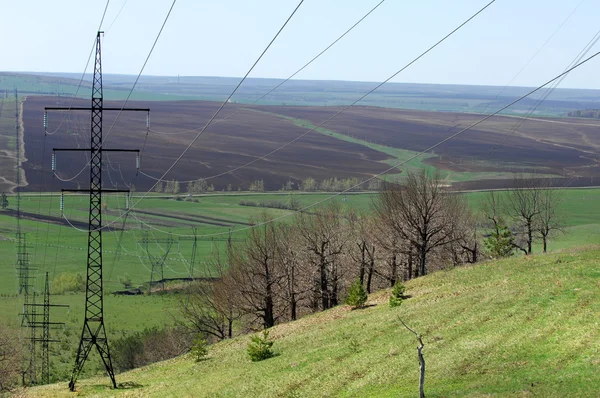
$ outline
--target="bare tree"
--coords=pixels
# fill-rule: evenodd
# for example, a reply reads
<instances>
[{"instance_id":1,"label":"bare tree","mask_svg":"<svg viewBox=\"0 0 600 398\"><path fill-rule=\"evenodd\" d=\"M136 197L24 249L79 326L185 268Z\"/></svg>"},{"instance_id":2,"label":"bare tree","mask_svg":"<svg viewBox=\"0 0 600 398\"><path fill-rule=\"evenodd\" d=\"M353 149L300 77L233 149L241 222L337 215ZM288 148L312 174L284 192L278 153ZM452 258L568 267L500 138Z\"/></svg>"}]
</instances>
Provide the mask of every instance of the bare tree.
<instances>
[{"instance_id":1,"label":"bare tree","mask_svg":"<svg viewBox=\"0 0 600 398\"><path fill-rule=\"evenodd\" d=\"M464 203L457 195L446 195L438 172L431 176L424 171L414 173L408 173L405 186L401 187L389 185L379 194L378 199L375 203L375 209L380 218L385 221L400 238L409 241L419 259L418 274L422 276L427 273L427 256L433 249L450 243L458 239L458 231L457 214L462 214Z\"/></svg>"},{"instance_id":2,"label":"bare tree","mask_svg":"<svg viewBox=\"0 0 600 398\"><path fill-rule=\"evenodd\" d=\"M354 263L359 263L359 277L360 283L366 286L367 293L370 294L372 290L372 284L375 271L375 266L376 258L375 254L377 246L375 238L372 232L375 223L372 217L363 213L359 213L351 212L348 216L350 231L353 235L353 242L355 246L349 248L348 252Z\"/></svg>"},{"instance_id":3,"label":"bare tree","mask_svg":"<svg viewBox=\"0 0 600 398\"><path fill-rule=\"evenodd\" d=\"M241 317L235 303L231 279L227 272L227 267L217 251L211 264L211 268L215 274L213 278L192 282L185 290L178 300L175 313L171 315L176 322L194 334L202 334L206 336L212 336L215 340L220 340L233 337L233 324Z\"/></svg>"},{"instance_id":4,"label":"bare tree","mask_svg":"<svg viewBox=\"0 0 600 398\"><path fill-rule=\"evenodd\" d=\"M457 229L455 229L456 239L449 244L447 248L452 259L454 265L458 265L466 263L476 263L479 259L480 250L478 222L475 215L465 203L464 206L460 206L458 209L462 214L456 214ZM465 200L462 197L458 200Z\"/></svg>"},{"instance_id":5,"label":"bare tree","mask_svg":"<svg viewBox=\"0 0 600 398\"><path fill-rule=\"evenodd\" d=\"M340 259L345 247L347 238L343 225L342 213L340 205L334 201L323 208L318 209L314 215L303 213L298 213L296 220L299 235L306 253L307 258L316 274L313 280L315 284L314 291L314 298L321 301L320 305L323 310L336 306L339 302L339 284L341 276L338 267ZM316 301L313 306L317 305Z\"/></svg>"},{"instance_id":6,"label":"bare tree","mask_svg":"<svg viewBox=\"0 0 600 398\"><path fill-rule=\"evenodd\" d=\"M302 248L297 237L297 230L294 225L286 224L283 223L278 225L278 241L277 239L279 260L283 268L284 276L284 287L283 299L289 312L289 320L297 320L299 308L305 300L307 294L312 288L310 282L310 278L305 277L307 274L306 265L302 257Z\"/></svg>"},{"instance_id":7,"label":"bare tree","mask_svg":"<svg viewBox=\"0 0 600 398\"><path fill-rule=\"evenodd\" d=\"M267 213L263 213L257 223L265 223L260 227L250 229L247 238L243 244L232 246L230 258L232 268L230 272L233 283L233 289L236 293L239 307L243 313L254 316L262 325L265 329L274 326L278 319L282 314L281 298L283 294L285 277L286 276L280 261L277 224L270 222Z\"/></svg>"},{"instance_id":8,"label":"bare tree","mask_svg":"<svg viewBox=\"0 0 600 398\"><path fill-rule=\"evenodd\" d=\"M409 280L413 278L413 246L407 241L402 239L390 228L389 223L376 216L372 232L378 245L380 248L378 256L379 257L378 266L375 267L375 274L379 277L386 281L389 287L393 287L398 280Z\"/></svg>"},{"instance_id":9,"label":"bare tree","mask_svg":"<svg viewBox=\"0 0 600 398\"><path fill-rule=\"evenodd\" d=\"M564 232L564 219L562 213L558 210L558 206L561 202L560 192L551 188L548 180L541 188L539 194L539 212L537 222L537 231L543 242L543 252L546 253L548 240L553 233Z\"/></svg>"},{"instance_id":10,"label":"bare tree","mask_svg":"<svg viewBox=\"0 0 600 398\"><path fill-rule=\"evenodd\" d=\"M514 189L510 191L508 202L509 211L517 224L519 234L523 239L524 243L515 242L515 246L520 250L527 255L532 253L532 247L534 239L534 233L537 228L536 222L540 213L540 187L541 181L537 178L528 178L518 175L514 179Z\"/></svg>"}]
</instances>

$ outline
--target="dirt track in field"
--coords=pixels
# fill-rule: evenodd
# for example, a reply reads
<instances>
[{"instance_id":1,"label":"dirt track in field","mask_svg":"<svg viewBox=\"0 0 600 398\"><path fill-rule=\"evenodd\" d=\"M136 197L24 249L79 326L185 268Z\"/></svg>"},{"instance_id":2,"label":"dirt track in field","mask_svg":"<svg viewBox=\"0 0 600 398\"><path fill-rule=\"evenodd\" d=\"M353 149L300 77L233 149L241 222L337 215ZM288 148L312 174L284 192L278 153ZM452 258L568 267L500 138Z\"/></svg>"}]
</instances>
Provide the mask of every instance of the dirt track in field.
<instances>
[{"instance_id":1,"label":"dirt track in field","mask_svg":"<svg viewBox=\"0 0 600 398\"><path fill-rule=\"evenodd\" d=\"M136 209L135 212L139 214L149 215L153 216L162 217L167 217L173 219L196 223L200 223L217 226L224 227L230 227L236 225L247 226L251 224L222 219L211 217L199 216L185 215L181 215L181 213L168 212L164 211L158 212L153 211L143 210Z\"/></svg>"}]
</instances>

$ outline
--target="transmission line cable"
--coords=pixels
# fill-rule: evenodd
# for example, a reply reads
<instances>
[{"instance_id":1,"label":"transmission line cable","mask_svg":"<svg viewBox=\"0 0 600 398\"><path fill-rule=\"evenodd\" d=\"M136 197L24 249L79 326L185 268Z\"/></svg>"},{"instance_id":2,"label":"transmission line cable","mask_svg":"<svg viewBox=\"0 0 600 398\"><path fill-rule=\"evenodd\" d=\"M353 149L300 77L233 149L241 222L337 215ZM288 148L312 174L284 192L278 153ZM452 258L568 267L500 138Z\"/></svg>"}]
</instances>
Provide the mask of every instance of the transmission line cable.
<instances>
[{"instance_id":1,"label":"transmission line cable","mask_svg":"<svg viewBox=\"0 0 600 398\"><path fill-rule=\"evenodd\" d=\"M476 17L495 2L497 0L492 0L470 17L415 58L407 64L370 90L348 105L343 108L327 119L316 126L310 129L298 136L294 139L286 143L266 154L256 158L240 166L231 169L227 171L203 178L205 180L216 178L232 173L249 166L281 150L299 140L305 136L321 127L361 101L422 58ZM198 135L168 170L169 171L175 166L187 151L194 144L198 137ZM156 181L162 181L166 175L166 173ZM148 174L144 173L145 177ZM157 184L155 183L152 188Z\"/></svg>"},{"instance_id":2,"label":"transmission line cable","mask_svg":"<svg viewBox=\"0 0 600 398\"><path fill-rule=\"evenodd\" d=\"M255 104L279 88L297 75L319 58L336 44L348 34L386 1L382 0L372 8L349 28L309 61L285 79L255 100L223 118L215 121L211 124L213 125L217 123L225 121L241 111ZM151 129L149 131L156 134L163 135L179 135L198 131L200 128L192 129L177 132L162 132Z\"/></svg>"},{"instance_id":3,"label":"transmission line cable","mask_svg":"<svg viewBox=\"0 0 600 398\"><path fill-rule=\"evenodd\" d=\"M342 191L338 192L318 201L299 209L263 222L257 223L247 227L240 228L236 232L247 230L265 225L269 223L277 221L298 213L303 212L346 193L399 167L413 160L455 138L467 131L468 131L526 98L569 73L587 62L600 55L600 50L592 55L555 77L504 106L492 113L487 115L463 129L455 133L433 145L419 152L407 159L393 165L382 172L372 176ZM198 237L219 236L227 234L230 232L211 233L210 234L196 235ZM190 237L194 235L184 234L170 233L175 236L183 236Z\"/></svg>"},{"instance_id":4,"label":"transmission line cable","mask_svg":"<svg viewBox=\"0 0 600 398\"><path fill-rule=\"evenodd\" d=\"M289 216L309 209L350 191L374 179L379 177L436 148L453 139L498 114L557 80L599 55L600 52L597 52L567 70L541 85L518 98L494 112L486 116L454 134L416 154L408 159L393 165L387 169L343 191L334 194L326 198L292 212L255 225L238 229L237 232L253 228L282 219ZM222 233L217 233L200 235L196 235L197 237L216 236L227 234L227 231ZM144 198L151 192L147 191L139 200L130 207L130 211ZM175 236L194 236L189 234L182 234L170 233ZM483 9L469 19L469 20L482 11ZM492 0L486 7L493 3ZM174 167L174 163L168 171ZM461 25L462 27L468 20ZM113 224L116 220L111 221Z\"/></svg>"},{"instance_id":5,"label":"transmission line cable","mask_svg":"<svg viewBox=\"0 0 600 398\"><path fill-rule=\"evenodd\" d=\"M44 156L46 148L46 140L47 136L56 133L60 128L64 122L64 118L63 116L60 126L52 133L44 132L42 150L40 159L42 164L39 183L40 184L38 202L38 214L41 214L41 207L43 188L45 165ZM94 49L93 45L89 55L77 88L76 92L69 105L69 110L72 106L75 98L76 98L85 76ZM107 0L98 28L99 31L102 26L110 1L111 0ZM46 268L46 254L47 249L45 247L42 264L44 271ZM36 224L35 239L37 243L39 236L39 223ZM50 224L50 216L47 221L46 241L47 243ZM37 253L37 249L34 249L33 257L36 258ZM52 201L50 198L49 217L51 211Z\"/></svg>"},{"instance_id":6,"label":"transmission line cable","mask_svg":"<svg viewBox=\"0 0 600 398\"><path fill-rule=\"evenodd\" d=\"M180 156L176 160L161 177L158 181L162 181L165 177L175 166L179 161L189 150L223 109L257 65L284 29L305 0L301 0L293 11L272 39L253 64L226 99L199 132L196 136L184 150ZM145 146L148 134L146 134L142 148L142 154ZM150 191L158 184L156 183L151 187Z\"/></svg>"},{"instance_id":7,"label":"transmission line cable","mask_svg":"<svg viewBox=\"0 0 600 398\"><path fill-rule=\"evenodd\" d=\"M127 3L128 0L125 0L123 3L116 16L113 20L109 26L106 30L106 32L108 32L119 17L122 11Z\"/></svg>"},{"instance_id":8,"label":"transmission line cable","mask_svg":"<svg viewBox=\"0 0 600 398\"><path fill-rule=\"evenodd\" d=\"M532 115L556 88L568 74L569 68L581 61L582 58L586 56L593 47L600 39L600 29L567 66L565 69L565 74L559 79L553 82L552 85L545 90L543 95L531 106L526 114L522 116L513 116L519 119L515 124L512 129L506 131L503 136L501 141L492 148L483 158L489 158L500 146L504 145L509 137L517 131L517 130L525 121L530 120Z\"/></svg>"},{"instance_id":9,"label":"transmission line cable","mask_svg":"<svg viewBox=\"0 0 600 398\"><path fill-rule=\"evenodd\" d=\"M575 8L571 12L562 22L557 28L535 52L521 68L502 89L495 97L492 101L487 103L485 108L481 113L485 114L491 103L495 102L514 81L530 64L562 28L566 24L579 8L585 0L581 0Z\"/></svg>"},{"instance_id":10,"label":"transmission line cable","mask_svg":"<svg viewBox=\"0 0 600 398\"><path fill-rule=\"evenodd\" d=\"M77 96L81 87L83 81L95 48L96 39L91 49L83 72L79 82L78 86L74 95L71 99L68 109L71 110L73 103ZM110 2L110 0L107 0L97 31L100 31ZM52 135L56 133L61 127L64 121L64 117L63 115L60 125L51 133L45 131L45 134Z\"/></svg>"},{"instance_id":11,"label":"transmission line cable","mask_svg":"<svg viewBox=\"0 0 600 398\"><path fill-rule=\"evenodd\" d=\"M265 155L245 165L233 169L225 173L222 173L217 176L227 174L236 171L272 154L298 140L312 131L324 124L363 99L413 64L451 36L495 2L497 0L492 0L445 36L391 76L355 101L350 105L344 108L333 116L314 128L309 130L288 143ZM178 157L175 161L153 185L150 189L146 192L131 206L129 211L132 209L152 191L159 181L162 181L165 177L185 155L228 102L269 48L287 24L304 1L302 0L294 10L290 16L246 74L225 101L221 105L202 129ZM215 175L209 178L215 178ZM179 235L182 236L190 236L188 235Z\"/></svg>"},{"instance_id":12,"label":"transmission line cable","mask_svg":"<svg viewBox=\"0 0 600 398\"><path fill-rule=\"evenodd\" d=\"M168 20L175 5L177 0L173 0L173 1L164 20L158 33L146 58L135 80L133 85L126 98L121 108L106 134L103 139L104 143L108 137L113 129L117 121L122 113L128 102L143 72L152 54L159 39Z\"/></svg>"}]
</instances>

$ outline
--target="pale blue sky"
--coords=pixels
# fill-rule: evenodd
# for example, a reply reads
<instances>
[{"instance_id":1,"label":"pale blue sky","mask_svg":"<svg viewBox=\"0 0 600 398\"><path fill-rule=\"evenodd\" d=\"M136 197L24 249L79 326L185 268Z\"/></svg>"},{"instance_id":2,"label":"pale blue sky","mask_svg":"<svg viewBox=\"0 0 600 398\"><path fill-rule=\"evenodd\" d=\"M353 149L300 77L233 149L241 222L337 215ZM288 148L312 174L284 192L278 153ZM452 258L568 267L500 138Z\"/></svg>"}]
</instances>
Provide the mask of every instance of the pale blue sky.
<instances>
[{"instance_id":1,"label":"pale blue sky","mask_svg":"<svg viewBox=\"0 0 600 398\"><path fill-rule=\"evenodd\" d=\"M296 0L178 0L145 73L155 75L242 76L247 70L297 4ZM497 0L493 5L445 43L392 81L402 82L506 85L582 0ZM386 0L368 19L324 56L296 77L300 79L316 79L378 81L385 79L489 1L485 0ZM0 71L82 72L105 5L105 1L77 0L0 0L1 19L0 28ZM251 76L256 77L287 77L344 31L380 0L305 0L304 4ZM111 0L103 28L106 32L103 44L103 65L105 73L138 74L172 0L128 0L119 17L114 19L126 0ZM600 28L600 9L596 0L584 0L572 17L512 85L537 85L563 71ZM600 88L600 57L563 80L561 87ZM590 53L600 50L600 42Z\"/></svg>"}]
</instances>

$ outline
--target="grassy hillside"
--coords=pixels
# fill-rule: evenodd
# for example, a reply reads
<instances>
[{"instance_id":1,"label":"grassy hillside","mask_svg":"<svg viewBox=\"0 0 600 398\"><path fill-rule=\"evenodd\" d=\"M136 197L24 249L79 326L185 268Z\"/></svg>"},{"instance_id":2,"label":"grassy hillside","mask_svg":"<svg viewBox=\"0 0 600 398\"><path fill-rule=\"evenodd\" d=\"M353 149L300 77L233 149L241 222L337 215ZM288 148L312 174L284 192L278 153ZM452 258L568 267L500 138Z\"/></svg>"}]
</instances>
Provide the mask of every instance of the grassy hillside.
<instances>
[{"instance_id":1,"label":"grassy hillside","mask_svg":"<svg viewBox=\"0 0 600 398\"><path fill-rule=\"evenodd\" d=\"M208 360L196 363L186 356L119 375L116 380L124 386L119 392L127 396L293 397L316 396L405 397L418 395L418 369L415 338L400 325L398 317L423 335L427 365L426 393L428 397L533 396L548 397L597 396L600 377L599 319L600 315L600 250L594 249L508 259L436 273L407 283L407 292L411 297L399 308L389 309L386 292L372 295L369 308L353 311L343 306L274 328L271 333L278 356L260 363L250 363L245 352L248 337L244 336L215 345ZM117 392L108 388L108 378L80 380L78 387L81 396L113 396ZM26 396L71 396L65 383L26 390Z\"/></svg>"}]
</instances>

